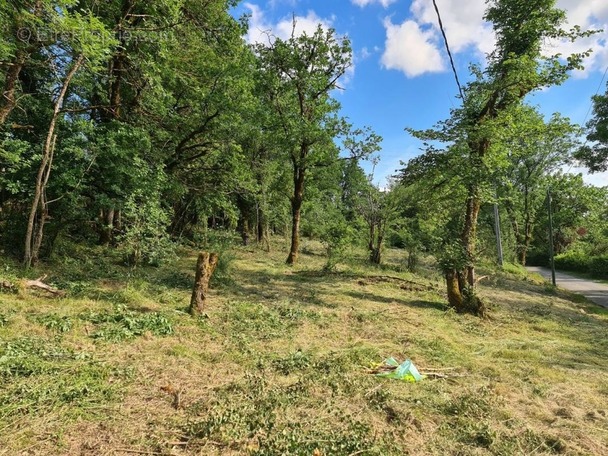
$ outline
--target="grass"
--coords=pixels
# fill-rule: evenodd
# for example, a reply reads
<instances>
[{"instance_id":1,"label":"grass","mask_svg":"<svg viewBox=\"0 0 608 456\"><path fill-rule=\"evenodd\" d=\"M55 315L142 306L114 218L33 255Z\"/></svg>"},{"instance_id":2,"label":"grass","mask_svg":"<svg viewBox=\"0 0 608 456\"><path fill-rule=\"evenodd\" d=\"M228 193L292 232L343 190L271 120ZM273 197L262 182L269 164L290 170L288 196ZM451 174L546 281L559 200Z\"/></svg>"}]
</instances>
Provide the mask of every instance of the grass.
<instances>
[{"instance_id":1,"label":"grass","mask_svg":"<svg viewBox=\"0 0 608 456\"><path fill-rule=\"evenodd\" d=\"M157 454L170 455L305 455L496 454L608 454L608 313L561 291L549 290L517 269L492 274L482 282L481 294L490 302L490 318L483 320L447 311L440 277L423 263L419 276L404 271L400 251L389 251L382 269L364 264L362 253L339 265L335 272L323 273L322 247L310 242L297 267L284 266L284 253L276 244L270 255L250 247L236 249L231 276L214 287L206 315L195 319L186 314L195 261L194 252L182 252L179 261L161 268L127 269L105 251L72 252L69 259L46 265L30 275L49 273L49 280L69 293L65 298L51 299L28 292L0 293L0 455L101 455ZM416 385L372 376L367 370L389 356L412 359L421 372L443 368L450 378L428 378ZM18 267L6 260L0 267L16 278L22 276Z\"/></svg>"}]
</instances>

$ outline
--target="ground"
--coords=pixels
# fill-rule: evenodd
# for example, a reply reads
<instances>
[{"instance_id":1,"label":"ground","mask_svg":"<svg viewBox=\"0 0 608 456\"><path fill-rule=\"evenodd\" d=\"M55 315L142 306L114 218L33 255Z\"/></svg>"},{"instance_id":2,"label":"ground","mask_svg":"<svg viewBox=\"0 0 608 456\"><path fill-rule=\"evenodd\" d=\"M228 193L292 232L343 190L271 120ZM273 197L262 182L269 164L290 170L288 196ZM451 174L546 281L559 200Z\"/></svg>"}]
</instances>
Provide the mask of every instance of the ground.
<instances>
[{"instance_id":1,"label":"ground","mask_svg":"<svg viewBox=\"0 0 608 456\"><path fill-rule=\"evenodd\" d=\"M248 246L223 254L233 267L220 266L206 315L195 319L186 313L194 272L195 252L183 251L178 261L162 267L129 269L107 250L72 250L28 275L49 273L49 281L68 292L65 298L51 298L24 291L0 293L0 455L239 455L363 455L608 454L608 312L577 296L554 290L536 277L511 267L512 272L489 272L480 293L491 305L487 320L448 311L440 277L429 265L416 274L404 272L402 251L388 251L384 268L371 267L357 251L330 274L323 271L324 260L322 247L309 241L296 267L284 265L286 243L276 240L270 254ZM445 378L428 377L416 384L377 377L368 371L388 357L411 359L422 373L440 372ZM6 259L0 266L14 282L23 272Z\"/></svg>"}]
</instances>

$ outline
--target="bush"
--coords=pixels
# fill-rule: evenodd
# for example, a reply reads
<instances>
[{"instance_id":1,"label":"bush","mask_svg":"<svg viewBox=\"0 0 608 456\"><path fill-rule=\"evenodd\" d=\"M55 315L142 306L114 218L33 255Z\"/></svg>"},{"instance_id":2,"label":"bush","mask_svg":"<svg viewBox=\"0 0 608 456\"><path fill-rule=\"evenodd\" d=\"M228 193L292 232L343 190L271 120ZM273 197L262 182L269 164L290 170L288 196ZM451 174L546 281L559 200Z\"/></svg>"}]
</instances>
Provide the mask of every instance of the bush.
<instances>
[{"instance_id":1,"label":"bush","mask_svg":"<svg viewBox=\"0 0 608 456\"><path fill-rule=\"evenodd\" d=\"M608 279L608 255L602 255L604 256L591 257L590 262L590 270L591 274L598 278L604 279Z\"/></svg>"},{"instance_id":2,"label":"bush","mask_svg":"<svg viewBox=\"0 0 608 456\"><path fill-rule=\"evenodd\" d=\"M117 239L126 255L127 262L131 265L136 266L142 263L154 266L175 258L175 246L171 241L167 232L167 228L170 222L169 214L161 208L160 199L157 194L146 195L139 193L130 196L126 202L123 211L124 222L125 226L124 233Z\"/></svg>"},{"instance_id":3,"label":"bush","mask_svg":"<svg viewBox=\"0 0 608 456\"><path fill-rule=\"evenodd\" d=\"M608 255L598 256L593 257L579 251L573 251L555 256L555 265L556 269L560 269L568 271L590 273L597 278L608 279Z\"/></svg>"},{"instance_id":4,"label":"bush","mask_svg":"<svg viewBox=\"0 0 608 456\"><path fill-rule=\"evenodd\" d=\"M583 253L579 251L571 251L555 256L555 265L556 269L560 269L568 271L583 272L590 272L590 268L591 258Z\"/></svg>"},{"instance_id":5,"label":"bush","mask_svg":"<svg viewBox=\"0 0 608 456\"><path fill-rule=\"evenodd\" d=\"M353 235L352 229L343 219L336 219L338 220L333 220L324 225L323 230L320 237L322 242L326 249L327 257L327 261L324 267L325 270L330 271L334 269L339 261L343 258L346 248L352 243Z\"/></svg>"}]
</instances>

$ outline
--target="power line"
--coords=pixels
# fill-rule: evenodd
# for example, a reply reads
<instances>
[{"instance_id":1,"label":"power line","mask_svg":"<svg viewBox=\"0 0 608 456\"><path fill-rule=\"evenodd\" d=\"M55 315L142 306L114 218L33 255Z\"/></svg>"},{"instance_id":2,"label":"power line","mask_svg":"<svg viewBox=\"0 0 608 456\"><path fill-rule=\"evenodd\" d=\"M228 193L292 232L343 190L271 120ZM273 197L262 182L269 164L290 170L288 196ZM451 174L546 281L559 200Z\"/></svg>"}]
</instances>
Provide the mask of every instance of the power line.
<instances>
[{"instance_id":1,"label":"power line","mask_svg":"<svg viewBox=\"0 0 608 456\"><path fill-rule=\"evenodd\" d=\"M608 65L607 65L597 89L595 95L593 96L597 96L600 90L603 85L604 80L608 72ZM593 106L593 103L591 103L582 124L583 125L585 124Z\"/></svg>"},{"instance_id":2,"label":"power line","mask_svg":"<svg viewBox=\"0 0 608 456\"><path fill-rule=\"evenodd\" d=\"M437 5L436 0L433 0L433 4L437 15L439 27L441 31L449 58L452 69L459 92L462 100L464 101L464 97L463 92L457 73L453 58L449 46L447 37L444 28L440 13Z\"/></svg>"},{"instance_id":3,"label":"power line","mask_svg":"<svg viewBox=\"0 0 608 456\"><path fill-rule=\"evenodd\" d=\"M583 128L591 111L593 107L593 98L594 97L597 96L602 87L607 74L608 74L608 65L607 65L599 84L594 96L592 97L591 100L588 110L582 123L581 125ZM586 146L588 142L588 138L586 137L584 143L581 148L582 149ZM567 174L570 172L574 165L574 163L571 163L570 167L566 173Z\"/></svg>"}]
</instances>

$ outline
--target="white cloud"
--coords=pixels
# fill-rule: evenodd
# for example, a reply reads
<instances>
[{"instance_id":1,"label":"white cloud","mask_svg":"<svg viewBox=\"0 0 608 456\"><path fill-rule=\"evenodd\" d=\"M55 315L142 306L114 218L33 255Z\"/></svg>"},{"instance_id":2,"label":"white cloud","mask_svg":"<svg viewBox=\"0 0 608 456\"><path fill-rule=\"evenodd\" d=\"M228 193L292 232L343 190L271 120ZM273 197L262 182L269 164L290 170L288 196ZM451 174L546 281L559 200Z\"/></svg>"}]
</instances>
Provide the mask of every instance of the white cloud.
<instances>
[{"instance_id":1,"label":"white cloud","mask_svg":"<svg viewBox=\"0 0 608 456\"><path fill-rule=\"evenodd\" d=\"M442 0L439 6L441 17L451 50L456 53L472 48L482 55L491 51L494 47L495 40L491 25L483 21L486 5L485 0ZM436 12L431 2L427 0L413 0L410 10L416 22L421 25L430 25L436 34L440 34Z\"/></svg>"},{"instance_id":2,"label":"white cloud","mask_svg":"<svg viewBox=\"0 0 608 456\"><path fill-rule=\"evenodd\" d=\"M368 5L377 3L381 4L384 8L386 8L396 1L398 0L351 0L353 4L354 4L363 8L364 7Z\"/></svg>"},{"instance_id":3,"label":"white cloud","mask_svg":"<svg viewBox=\"0 0 608 456\"><path fill-rule=\"evenodd\" d=\"M485 0L442 0L439 4L440 13L451 50L455 55L472 50L482 59L484 55L492 51L495 45L495 39L491 24L485 22L483 18L487 6ZM608 41L604 32L577 41L573 43L564 41L556 42L548 42L545 51L548 54L560 53L565 56L592 48L593 52L584 62L585 70L576 72L575 77L584 77L591 71L602 70L608 66ZM413 24L407 26L410 35L424 35L425 48L424 52L428 55L439 53L443 56L444 66L446 59L436 13L431 1L425 0L413 0L410 7L411 17L402 27L408 22L413 22L419 33L415 33ZM557 0L557 6L567 12L568 21L565 28L578 24L583 30L592 29L601 29L608 30L608 2L604 0ZM388 68L402 69L408 76L423 74L428 71L438 71L436 61L430 61L426 71L419 57L408 51L409 57L403 54L401 66L387 65L383 55L383 64ZM406 59L410 68L419 68L420 72L404 71ZM414 47L401 42L398 46L401 50ZM373 0L352 0L358 4L368 4ZM389 29L384 22L387 32L387 45ZM435 48L434 53L429 47ZM416 61L410 62L413 57Z\"/></svg>"},{"instance_id":4,"label":"white cloud","mask_svg":"<svg viewBox=\"0 0 608 456\"><path fill-rule=\"evenodd\" d=\"M608 172L597 173L593 174L589 174L585 168L580 171L583 173L583 180L587 183L599 187L603 187L608 186Z\"/></svg>"},{"instance_id":5,"label":"white cloud","mask_svg":"<svg viewBox=\"0 0 608 456\"><path fill-rule=\"evenodd\" d=\"M606 172L592 173L594 174L589 173L588 169L584 167L568 167L564 166L562 169L563 172L570 174L581 174L584 182L587 184L592 185L599 187L603 187L608 186L608 171Z\"/></svg>"},{"instance_id":6,"label":"white cloud","mask_svg":"<svg viewBox=\"0 0 608 456\"><path fill-rule=\"evenodd\" d=\"M315 32L320 24L323 29L327 29L332 28L333 18L325 19L318 17L314 11L309 11L306 16L298 16L285 18L277 23L275 27L276 36L282 39L286 39L290 37L293 31L295 37L304 34L312 36ZM295 30L294 27L294 19L295 21Z\"/></svg>"},{"instance_id":7,"label":"white cloud","mask_svg":"<svg viewBox=\"0 0 608 456\"><path fill-rule=\"evenodd\" d=\"M442 59L435 40L435 36L432 30L422 30L416 22L408 20L399 25L394 25L390 19L386 17L384 24L386 31L386 38L385 49L381 59L382 65L388 69L395 69L403 72L409 77L414 77L429 72L439 72L445 69Z\"/></svg>"},{"instance_id":8,"label":"white cloud","mask_svg":"<svg viewBox=\"0 0 608 456\"><path fill-rule=\"evenodd\" d=\"M608 29L608 3L604 0L558 0L557 6L566 11L568 20L565 28L571 27L578 24L583 30L592 29L599 30L603 29L605 31L586 38L580 39L573 43L568 41L557 42L549 43L545 52L550 54L560 53L565 56L574 53L583 52L589 49L593 50L592 54L584 61L585 69L574 72L574 76L579 78L586 77L591 71L604 70L608 65L608 44L606 38L606 32Z\"/></svg>"},{"instance_id":9,"label":"white cloud","mask_svg":"<svg viewBox=\"0 0 608 456\"><path fill-rule=\"evenodd\" d=\"M274 9L275 8L280 4L285 3L283 4L287 4L291 6L295 6L297 4L297 0L269 0L268 3L270 7Z\"/></svg>"},{"instance_id":10,"label":"white cloud","mask_svg":"<svg viewBox=\"0 0 608 456\"><path fill-rule=\"evenodd\" d=\"M372 54L372 52L366 47L364 47L360 50L359 57L361 60L365 60L371 56Z\"/></svg>"},{"instance_id":11,"label":"white cloud","mask_svg":"<svg viewBox=\"0 0 608 456\"><path fill-rule=\"evenodd\" d=\"M321 18L313 11L309 11L306 16L289 16L284 18L273 24L267 20L261 8L257 5L250 3L245 3L244 6L250 10L251 16L249 23L249 29L245 38L248 43L268 43L275 37L286 39L290 37L293 31L295 36L299 36L305 33L308 35L313 35L319 24L325 29L332 28L334 18ZM295 30L294 27L294 19L295 21Z\"/></svg>"}]
</instances>

